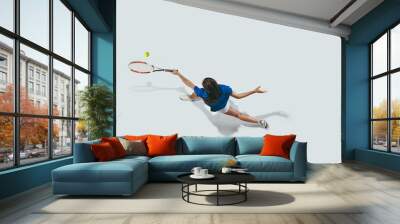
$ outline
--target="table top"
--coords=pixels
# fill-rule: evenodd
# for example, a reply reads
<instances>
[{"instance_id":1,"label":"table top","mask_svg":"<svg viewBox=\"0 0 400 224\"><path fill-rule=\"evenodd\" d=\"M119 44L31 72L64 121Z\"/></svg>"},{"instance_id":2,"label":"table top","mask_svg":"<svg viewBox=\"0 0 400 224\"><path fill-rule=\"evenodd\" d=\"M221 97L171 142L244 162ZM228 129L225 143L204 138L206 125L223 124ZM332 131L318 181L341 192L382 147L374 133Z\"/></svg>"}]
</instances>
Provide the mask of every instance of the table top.
<instances>
[{"instance_id":1,"label":"table top","mask_svg":"<svg viewBox=\"0 0 400 224\"><path fill-rule=\"evenodd\" d=\"M193 173L188 173L186 174L178 175L177 180L183 183L190 184L227 184L246 183L251 182L255 180L254 176L248 173L229 173L225 174L219 173L214 173L212 174L216 177L209 179L194 179L189 176Z\"/></svg>"}]
</instances>

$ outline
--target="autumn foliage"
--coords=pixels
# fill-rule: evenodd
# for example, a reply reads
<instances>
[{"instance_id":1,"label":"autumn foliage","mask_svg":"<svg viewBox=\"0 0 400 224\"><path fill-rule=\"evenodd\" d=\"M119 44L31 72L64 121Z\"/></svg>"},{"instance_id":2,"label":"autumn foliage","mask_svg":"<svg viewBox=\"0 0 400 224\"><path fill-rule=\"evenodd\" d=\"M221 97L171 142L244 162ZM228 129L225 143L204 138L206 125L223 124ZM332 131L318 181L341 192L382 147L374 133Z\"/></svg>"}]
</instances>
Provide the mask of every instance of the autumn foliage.
<instances>
[{"instance_id":1,"label":"autumn foliage","mask_svg":"<svg viewBox=\"0 0 400 224\"><path fill-rule=\"evenodd\" d=\"M48 139L48 133L49 127L47 118L20 117L20 148L23 149L28 145L36 145L40 144L45 145ZM20 90L20 110L22 114L48 115L48 109L47 104L35 105L33 101L29 97L25 88L21 87ZM8 148L13 149L13 116L0 116L0 149ZM0 111L5 112L13 112L14 103L13 86L9 85L4 93L0 93ZM59 134L59 128L57 125L53 125L53 138L57 138ZM57 109L55 113L58 113Z\"/></svg>"},{"instance_id":2,"label":"autumn foliage","mask_svg":"<svg viewBox=\"0 0 400 224\"><path fill-rule=\"evenodd\" d=\"M373 125L373 131L374 139L384 139L385 141L387 134L387 121L375 121ZM387 112L387 101L385 100L381 101L379 105L374 107L373 110L373 118L386 118L388 117ZM391 122L392 136L392 141L398 141L400 137L400 122L397 120ZM391 107L392 111L391 117L400 117L400 100L397 99L393 99Z\"/></svg>"}]
</instances>

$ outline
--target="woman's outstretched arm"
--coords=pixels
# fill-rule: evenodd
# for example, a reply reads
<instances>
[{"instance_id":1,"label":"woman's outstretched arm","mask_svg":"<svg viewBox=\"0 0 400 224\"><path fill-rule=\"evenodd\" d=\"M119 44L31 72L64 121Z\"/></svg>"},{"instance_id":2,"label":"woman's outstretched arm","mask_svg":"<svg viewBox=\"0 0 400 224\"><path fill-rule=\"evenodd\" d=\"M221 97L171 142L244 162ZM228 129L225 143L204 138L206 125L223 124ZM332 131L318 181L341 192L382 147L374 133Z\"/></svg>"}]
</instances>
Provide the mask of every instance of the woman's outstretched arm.
<instances>
[{"instance_id":1,"label":"woman's outstretched arm","mask_svg":"<svg viewBox=\"0 0 400 224\"><path fill-rule=\"evenodd\" d=\"M194 89L194 88L196 85L190 80L180 73L179 70L173 70L173 72L170 72L173 74L179 77L185 85L192 89Z\"/></svg>"},{"instance_id":2,"label":"woman's outstretched arm","mask_svg":"<svg viewBox=\"0 0 400 224\"><path fill-rule=\"evenodd\" d=\"M263 93L267 92L260 87L262 86L259 86L254 89L250 91L246 92L239 93L233 92L232 92L231 96L237 99L241 99L256 93Z\"/></svg>"}]
</instances>

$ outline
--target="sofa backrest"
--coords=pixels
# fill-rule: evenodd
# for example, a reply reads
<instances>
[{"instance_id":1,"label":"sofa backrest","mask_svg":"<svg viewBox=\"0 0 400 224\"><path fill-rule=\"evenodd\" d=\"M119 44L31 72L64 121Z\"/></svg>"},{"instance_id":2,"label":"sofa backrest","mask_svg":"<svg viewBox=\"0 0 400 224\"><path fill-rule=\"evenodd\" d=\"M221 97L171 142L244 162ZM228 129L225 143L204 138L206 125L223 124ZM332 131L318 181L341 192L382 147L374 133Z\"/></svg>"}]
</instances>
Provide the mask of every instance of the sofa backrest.
<instances>
[{"instance_id":1,"label":"sofa backrest","mask_svg":"<svg viewBox=\"0 0 400 224\"><path fill-rule=\"evenodd\" d=\"M264 143L263 137L236 137L236 155L251 154L259 154L263 146L263 141Z\"/></svg>"},{"instance_id":2,"label":"sofa backrest","mask_svg":"<svg viewBox=\"0 0 400 224\"><path fill-rule=\"evenodd\" d=\"M83 142L79 143L75 143L74 147L73 160L74 163L80 163L91 162L95 162L96 160L91 150L91 145L100 143L100 140L94 140L92 141Z\"/></svg>"},{"instance_id":3,"label":"sofa backrest","mask_svg":"<svg viewBox=\"0 0 400 224\"><path fill-rule=\"evenodd\" d=\"M235 155L235 139L232 137L214 137L192 136L184 136L180 137L177 143L177 154L187 154L191 155L200 154L220 154Z\"/></svg>"}]
</instances>

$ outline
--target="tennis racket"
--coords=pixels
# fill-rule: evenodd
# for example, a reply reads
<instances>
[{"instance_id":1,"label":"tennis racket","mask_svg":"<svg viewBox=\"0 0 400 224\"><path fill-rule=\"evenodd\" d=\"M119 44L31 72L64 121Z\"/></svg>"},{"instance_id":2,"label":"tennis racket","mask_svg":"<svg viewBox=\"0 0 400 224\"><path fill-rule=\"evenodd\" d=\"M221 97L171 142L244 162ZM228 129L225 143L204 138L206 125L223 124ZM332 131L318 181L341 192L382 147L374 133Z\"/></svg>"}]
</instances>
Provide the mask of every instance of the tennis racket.
<instances>
[{"instance_id":1,"label":"tennis racket","mask_svg":"<svg viewBox=\"0 0 400 224\"><path fill-rule=\"evenodd\" d=\"M154 66L143 61L133 61L128 64L129 69L132 71L132 72L140 74L149 74L153 72L172 72L175 70L171 69L166 69Z\"/></svg>"}]
</instances>

